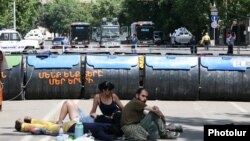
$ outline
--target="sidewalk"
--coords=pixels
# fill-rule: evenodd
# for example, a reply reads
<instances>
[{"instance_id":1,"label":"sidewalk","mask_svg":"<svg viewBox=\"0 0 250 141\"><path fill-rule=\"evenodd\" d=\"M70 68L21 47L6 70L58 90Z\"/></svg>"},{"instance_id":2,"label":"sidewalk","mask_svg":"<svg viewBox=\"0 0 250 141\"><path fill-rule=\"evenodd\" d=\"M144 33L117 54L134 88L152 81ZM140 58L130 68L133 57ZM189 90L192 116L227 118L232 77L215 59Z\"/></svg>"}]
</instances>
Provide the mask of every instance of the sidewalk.
<instances>
[{"instance_id":1,"label":"sidewalk","mask_svg":"<svg viewBox=\"0 0 250 141\"><path fill-rule=\"evenodd\" d=\"M178 54L189 55L191 54L190 47L185 46L175 47L168 46L164 45L144 47L138 47L138 50L137 48L136 53L132 53L131 48L129 45L125 45L119 48L89 48L73 49L71 48L67 50L66 51L67 54L74 53L97 53L99 52L109 54L134 54L156 54L160 55L173 54ZM198 54L210 54L216 56L222 54L227 54L227 46L211 46L210 45L209 50L205 50L205 48L200 46L198 46L197 51ZM244 46L235 46L234 49L234 54L232 55L250 55L250 47ZM62 51L60 50L52 50L55 51Z\"/></svg>"}]
</instances>

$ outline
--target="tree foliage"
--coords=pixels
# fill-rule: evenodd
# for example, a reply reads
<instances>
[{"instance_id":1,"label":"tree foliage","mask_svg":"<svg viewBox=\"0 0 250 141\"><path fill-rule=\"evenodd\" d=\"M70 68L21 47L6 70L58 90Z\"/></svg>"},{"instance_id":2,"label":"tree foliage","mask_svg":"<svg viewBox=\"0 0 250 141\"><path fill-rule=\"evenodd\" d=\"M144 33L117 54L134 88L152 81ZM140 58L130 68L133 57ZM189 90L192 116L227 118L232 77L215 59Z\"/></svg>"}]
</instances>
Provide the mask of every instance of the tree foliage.
<instances>
[{"instance_id":1,"label":"tree foliage","mask_svg":"<svg viewBox=\"0 0 250 141\"><path fill-rule=\"evenodd\" d=\"M35 22L36 24L37 19L38 11L40 4L39 0L16 0L16 18L17 30L21 32L22 33L24 33L30 30L31 29L36 27Z\"/></svg>"},{"instance_id":2,"label":"tree foliage","mask_svg":"<svg viewBox=\"0 0 250 141\"><path fill-rule=\"evenodd\" d=\"M123 6L122 11L120 17L124 23L128 25L135 21L143 20L155 22L158 29L162 30L167 33L172 32L179 27L185 27L189 29L193 33L196 35L200 35L204 31L209 29L211 23L210 14L210 10L214 1L217 6L219 15L220 24L225 25L225 26L230 25L232 20L236 19L240 20L244 20L250 16L250 0L156 0L123 0Z\"/></svg>"},{"instance_id":3,"label":"tree foliage","mask_svg":"<svg viewBox=\"0 0 250 141\"><path fill-rule=\"evenodd\" d=\"M210 27L211 20L210 17L210 9L214 1L218 9L220 25L229 26L234 19L243 20L250 16L250 0L95 0L95 2L89 3L81 3L80 0L51 0L44 6L40 4L39 0L16 0L17 29L22 32L25 32L39 24L39 25L46 26L51 32L66 33L69 31L69 25L73 22L81 21L89 23L94 26L98 26L100 23L103 17L110 19L118 17L120 24L129 26L133 21L153 21L156 25L157 30L161 30L167 33L173 32L177 28L182 26L188 28L193 34L199 35ZM0 27L13 28L13 0L0 0Z\"/></svg>"},{"instance_id":4,"label":"tree foliage","mask_svg":"<svg viewBox=\"0 0 250 141\"><path fill-rule=\"evenodd\" d=\"M128 25L135 21L152 21L156 24L156 28L165 32L173 32L173 30L179 27L187 27L188 29L199 30L203 29L206 24L208 20L209 4L209 0L198 0L194 1L188 0L161 0L157 1L147 0L125 0L123 3L123 10L121 14L120 13L120 18L124 20L121 20Z\"/></svg>"},{"instance_id":5,"label":"tree foliage","mask_svg":"<svg viewBox=\"0 0 250 141\"><path fill-rule=\"evenodd\" d=\"M105 17L109 19L116 17L118 17L121 11L121 0L98 0L94 3L82 3L81 4L79 0L53 0L45 6L45 9L44 22L47 28L52 32L56 32L60 34L69 32L70 23L79 21L82 22L88 22L92 25L94 25L98 26L100 23L102 18Z\"/></svg>"},{"instance_id":6,"label":"tree foliage","mask_svg":"<svg viewBox=\"0 0 250 141\"><path fill-rule=\"evenodd\" d=\"M88 13L89 5L80 3L80 1L78 0L53 0L45 6L44 18L44 22L47 28L52 32L56 32L60 34L67 33L70 25L72 22L83 21L90 21L90 13Z\"/></svg>"},{"instance_id":7,"label":"tree foliage","mask_svg":"<svg viewBox=\"0 0 250 141\"><path fill-rule=\"evenodd\" d=\"M11 12L12 10L11 3L5 0L0 0L0 27L10 27L11 21L12 20L8 20L11 18ZM12 21L12 25L13 27L13 23Z\"/></svg>"},{"instance_id":8,"label":"tree foliage","mask_svg":"<svg viewBox=\"0 0 250 141\"><path fill-rule=\"evenodd\" d=\"M128 25L135 21L155 21L159 15L159 10L162 10L158 7L160 6L158 1L151 1L133 0L124 0L122 4L122 10L120 16L121 21L126 24Z\"/></svg>"},{"instance_id":9,"label":"tree foliage","mask_svg":"<svg viewBox=\"0 0 250 141\"><path fill-rule=\"evenodd\" d=\"M92 14L93 18L94 19L90 22L94 25L99 25L103 17L105 17L109 20L111 20L113 18L117 18L121 12L122 8L122 1L124 0L96 0L96 3L93 3L91 9L89 9L91 14Z\"/></svg>"},{"instance_id":10,"label":"tree foliage","mask_svg":"<svg viewBox=\"0 0 250 141\"><path fill-rule=\"evenodd\" d=\"M15 0L16 2L16 26L18 31L22 33L24 33L26 32L35 26L35 23L37 19L38 11L40 4L39 0ZM5 1L7 0L1 0L0 3L0 26L8 28L13 28L13 20L14 22L13 15L13 0Z\"/></svg>"}]
</instances>

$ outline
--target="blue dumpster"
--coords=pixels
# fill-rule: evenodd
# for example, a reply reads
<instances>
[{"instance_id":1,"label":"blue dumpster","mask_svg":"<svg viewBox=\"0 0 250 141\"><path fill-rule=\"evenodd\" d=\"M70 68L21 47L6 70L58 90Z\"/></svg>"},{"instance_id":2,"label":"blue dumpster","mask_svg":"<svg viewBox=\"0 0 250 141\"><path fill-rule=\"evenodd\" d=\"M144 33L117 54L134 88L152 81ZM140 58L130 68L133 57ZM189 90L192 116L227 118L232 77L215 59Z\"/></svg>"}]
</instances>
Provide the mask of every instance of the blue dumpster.
<instances>
[{"instance_id":1,"label":"blue dumpster","mask_svg":"<svg viewBox=\"0 0 250 141\"><path fill-rule=\"evenodd\" d=\"M215 57L201 57L200 66L200 84L201 88L200 93L200 99L203 100L230 100L249 101L250 99L250 86L249 88L250 80L250 69L249 71L250 63L250 57L230 56L217 56Z\"/></svg>"},{"instance_id":2,"label":"blue dumpster","mask_svg":"<svg viewBox=\"0 0 250 141\"><path fill-rule=\"evenodd\" d=\"M27 56L26 71L25 83L26 83L25 91L25 95L26 99L59 99L78 98L82 98L82 83L81 78L82 80L81 73L82 75L81 66L81 55L51 55L46 57L31 56Z\"/></svg>"},{"instance_id":3,"label":"blue dumpster","mask_svg":"<svg viewBox=\"0 0 250 141\"><path fill-rule=\"evenodd\" d=\"M3 84L3 99L6 100L21 100L23 97L22 89L23 81L23 71L22 60L22 56L18 55L9 55L11 56L6 56L6 60L9 68L1 72L1 81Z\"/></svg>"},{"instance_id":4,"label":"blue dumpster","mask_svg":"<svg viewBox=\"0 0 250 141\"><path fill-rule=\"evenodd\" d=\"M135 96L135 92L139 87L139 73L138 56L128 56L108 55L90 55L86 56L86 62L85 81L84 85L85 91L85 98L89 98L94 96L95 94L99 93L98 86L98 84L104 81L108 81L112 82L115 86L115 88L114 92L122 99L131 99Z\"/></svg>"},{"instance_id":5,"label":"blue dumpster","mask_svg":"<svg viewBox=\"0 0 250 141\"><path fill-rule=\"evenodd\" d=\"M146 56L145 69L144 87L148 90L150 94L149 99L169 100L197 100L198 96L199 76L198 71L199 67L198 62L198 56L175 56L169 55L171 56Z\"/></svg>"}]
</instances>

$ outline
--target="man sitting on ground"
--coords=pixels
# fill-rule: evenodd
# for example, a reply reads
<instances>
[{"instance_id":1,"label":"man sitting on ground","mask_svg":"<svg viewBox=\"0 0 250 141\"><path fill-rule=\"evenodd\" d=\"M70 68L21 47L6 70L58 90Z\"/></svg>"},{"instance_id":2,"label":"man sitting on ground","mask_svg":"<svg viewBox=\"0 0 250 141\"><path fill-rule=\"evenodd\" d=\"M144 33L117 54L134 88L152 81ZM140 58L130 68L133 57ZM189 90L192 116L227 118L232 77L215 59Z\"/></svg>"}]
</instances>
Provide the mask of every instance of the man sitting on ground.
<instances>
[{"instance_id":1,"label":"man sitting on ground","mask_svg":"<svg viewBox=\"0 0 250 141\"><path fill-rule=\"evenodd\" d=\"M129 139L130 140L156 140L159 138L165 139L170 137L168 135L169 130L179 131L177 132L182 132L182 128L181 126L171 129L166 125L165 124L165 118L163 114L157 106L149 107L151 106L146 105L148 94L147 90L143 88L139 88L136 93L136 97L129 102L124 108L122 112L121 124L122 128L121 128L124 133L125 137ZM145 115L144 110L150 111L149 112L149 113Z\"/></svg>"}]
</instances>

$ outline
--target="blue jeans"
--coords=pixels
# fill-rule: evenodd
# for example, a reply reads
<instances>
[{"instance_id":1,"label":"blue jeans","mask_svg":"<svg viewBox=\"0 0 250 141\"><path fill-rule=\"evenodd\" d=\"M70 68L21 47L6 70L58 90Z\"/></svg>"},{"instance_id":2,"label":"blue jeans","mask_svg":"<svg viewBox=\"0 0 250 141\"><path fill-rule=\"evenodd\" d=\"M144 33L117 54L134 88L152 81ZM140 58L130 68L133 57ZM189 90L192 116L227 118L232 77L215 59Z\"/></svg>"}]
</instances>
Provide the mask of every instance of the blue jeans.
<instances>
[{"instance_id":1,"label":"blue jeans","mask_svg":"<svg viewBox=\"0 0 250 141\"><path fill-rule=\"evenodd\" d=\"M82 112L82 110L78 108L79 121L81 122L88 123L94 123L94 118L90 117L92 116L86 115L86 114Z\"/></svg>"},{"instance_id":2,"label":"blue jeans","mask_svg":"<svg viewBox=\"0 0 250 141\"><path fill-rule=\"evenodd\" d=\"M166 134L165 129L165 124L161 118L159 116L152 112L149 112L140 122L139 124L149 133L149 135L148 139L153 140L155 140L161 136L165 135Z\"/></svg>"}]
</instances>

